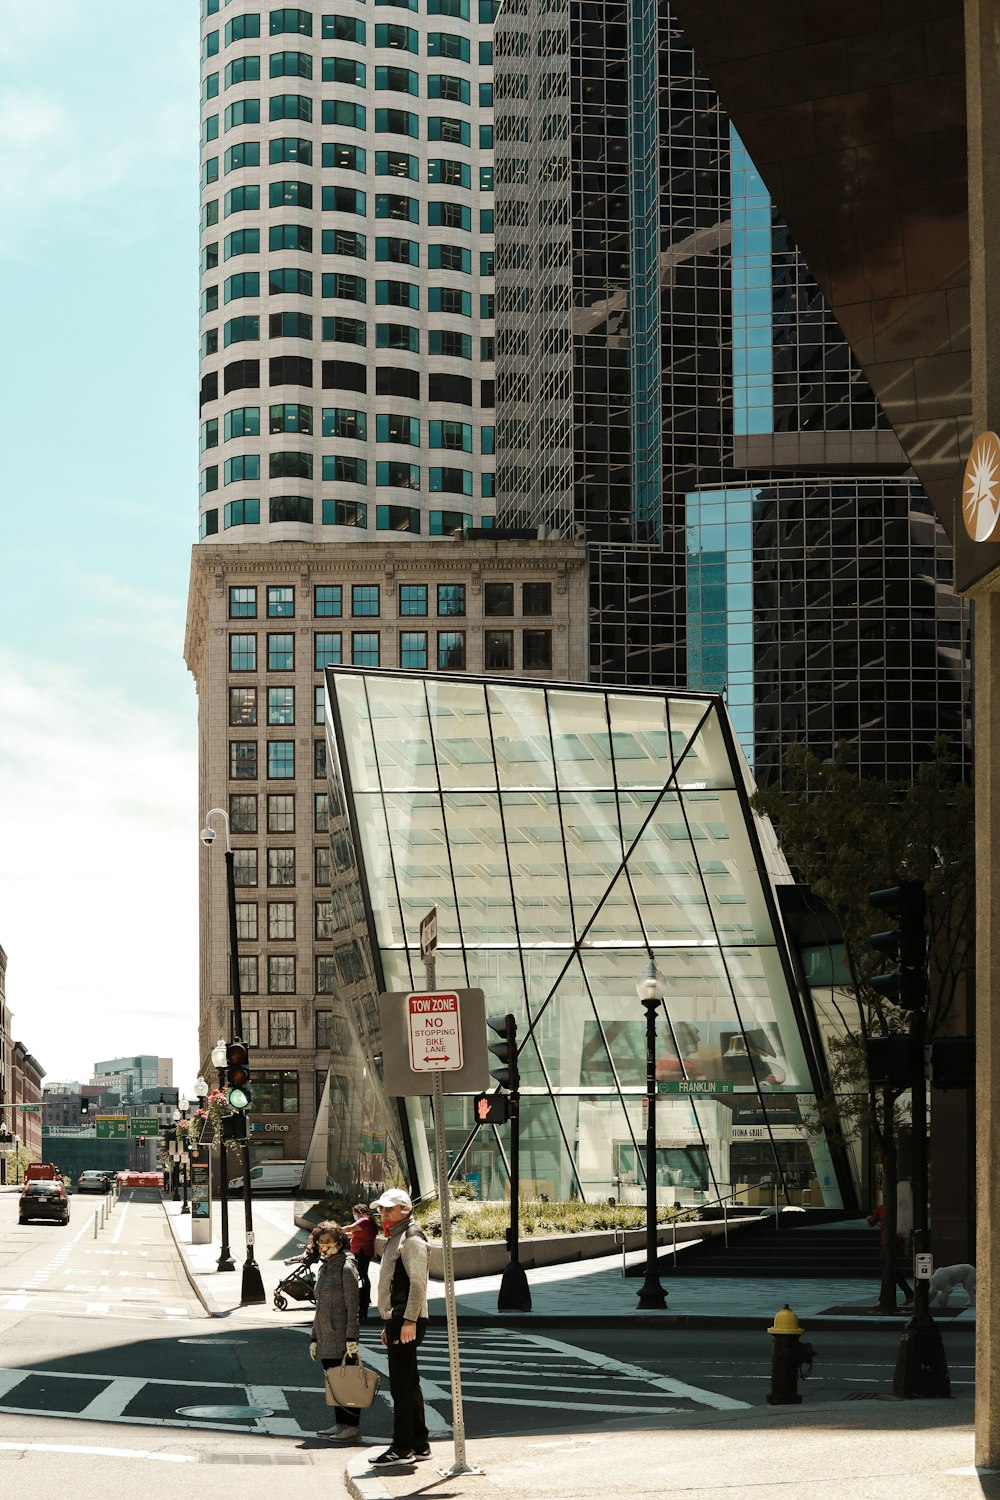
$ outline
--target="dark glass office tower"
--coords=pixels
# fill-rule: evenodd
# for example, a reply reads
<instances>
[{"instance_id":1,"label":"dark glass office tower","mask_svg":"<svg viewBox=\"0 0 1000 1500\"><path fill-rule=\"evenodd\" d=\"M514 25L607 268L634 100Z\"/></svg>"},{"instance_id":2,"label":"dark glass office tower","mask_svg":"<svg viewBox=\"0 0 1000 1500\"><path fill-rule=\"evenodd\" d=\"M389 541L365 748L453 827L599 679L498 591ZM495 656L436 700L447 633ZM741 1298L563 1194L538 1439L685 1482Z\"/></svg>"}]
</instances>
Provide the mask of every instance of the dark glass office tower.
<instances>
[{"instance_id":1,"label":"dark glass office tower","mask_svg":"<svg viewBox=\"0 0 1000 1500\"><path fill-rule=\"evenodd\" d=\"M906 777L937 733L967 739L967 624L965 607L950 588L950 548L921 488L669 6L641 0L507 0L496 23L495 56L498 509L501 523L561 528L586 536L590 548L591 672L597 681L724 690L741 741L761 782L776 778L787 745L803 739L824 756L838 739L854 740L864 772Z\"/></svg>"}]
</instances>

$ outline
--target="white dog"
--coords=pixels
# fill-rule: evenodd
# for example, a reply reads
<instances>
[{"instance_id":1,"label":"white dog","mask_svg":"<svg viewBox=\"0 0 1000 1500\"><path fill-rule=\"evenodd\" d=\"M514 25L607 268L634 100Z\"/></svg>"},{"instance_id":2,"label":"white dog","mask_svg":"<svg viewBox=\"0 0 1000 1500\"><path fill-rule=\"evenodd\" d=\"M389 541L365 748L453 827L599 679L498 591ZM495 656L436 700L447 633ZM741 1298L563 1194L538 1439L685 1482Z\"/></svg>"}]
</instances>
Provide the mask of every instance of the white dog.
<instances>
[{"instance_id":1,"label":"white dog","mask_svg":"<svg viewBox=\"0 0 1000 1500\"><path fill-rule=\"evenodd\" d=\"M958 1264L948 1267L938 1268L932 1275L929 1285L929 1305L943 1308L948 1305L952 1291L960 1285L965 1289L970 1307L976 1306L976 1268L970 1264Z\"/></svg>"}]
</instances>

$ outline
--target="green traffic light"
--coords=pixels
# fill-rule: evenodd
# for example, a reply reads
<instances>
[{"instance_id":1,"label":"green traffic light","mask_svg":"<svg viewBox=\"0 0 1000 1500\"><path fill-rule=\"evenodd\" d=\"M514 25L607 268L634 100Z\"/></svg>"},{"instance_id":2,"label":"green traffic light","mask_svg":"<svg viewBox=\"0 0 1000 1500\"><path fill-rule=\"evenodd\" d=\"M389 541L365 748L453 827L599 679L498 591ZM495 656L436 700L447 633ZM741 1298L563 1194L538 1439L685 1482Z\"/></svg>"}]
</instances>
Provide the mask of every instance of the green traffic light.
<instances>
[{"instance_id":1,"label":"green traffic light","mask_svg":"<svg viewBox=\"0 0 1000 1500\"><path fill-rule=\"evenodd\" d=\"M248 1091L241 1087L235 1086L228 1091L228 1102L233 1109L243 1110L247 1108L250 1102L250 1096Z\"/></svg>"}]
</instances>

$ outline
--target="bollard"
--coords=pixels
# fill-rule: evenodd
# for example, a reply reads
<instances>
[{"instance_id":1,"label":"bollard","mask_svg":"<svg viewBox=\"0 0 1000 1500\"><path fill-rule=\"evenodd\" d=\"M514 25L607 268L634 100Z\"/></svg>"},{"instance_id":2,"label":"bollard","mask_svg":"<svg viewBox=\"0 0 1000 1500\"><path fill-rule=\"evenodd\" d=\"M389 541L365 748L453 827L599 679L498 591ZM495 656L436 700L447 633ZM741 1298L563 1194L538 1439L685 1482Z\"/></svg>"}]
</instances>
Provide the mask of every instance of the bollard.
<instances>
[{"instance_id":1,"label":"bollard","mask_svg":"<svg viewBox=\"0 0 1000 1500\"><path fill-rule=\"evenodd\" d=\"M96 1240L98 1233L98 1217L95 1211L94 1222L94 1227L93 1238Z\"/></svg>"},{"instance_id":2,"label":"bollard","mask_svg":"<svg viewBox=\"0 0 1000 1500\"><path fill-rule=\"evenodd\" d=\"M767 1330L772 1337L772 1388L767 1397L768 1404L802 1404L797 1389L797 1380L800 1373L806 1379L811 1371L815 1356L813 1346L798 1342L803 1330L799 1325L797 1316L786 1303L774 1318L774 1323Z\"/></svg>"}]
</instances>

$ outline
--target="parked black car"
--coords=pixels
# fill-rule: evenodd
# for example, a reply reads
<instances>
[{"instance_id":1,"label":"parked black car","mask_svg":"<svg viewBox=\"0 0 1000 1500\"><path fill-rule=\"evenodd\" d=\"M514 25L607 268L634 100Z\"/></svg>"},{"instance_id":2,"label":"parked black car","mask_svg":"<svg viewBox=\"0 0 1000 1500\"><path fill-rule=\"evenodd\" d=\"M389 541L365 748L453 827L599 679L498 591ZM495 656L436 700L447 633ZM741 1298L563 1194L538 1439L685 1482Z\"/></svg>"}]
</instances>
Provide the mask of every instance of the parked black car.
<instances>
[{"instance_id":1,"label":"parked black car","mask_svg":"<svg viewBox=\"0 0 1000 1500\"><path fill-rule=\"evenodd\" d=\"M23 1225L34 1219L48 1219L68 1226L70 1213L69 1199L61 1182L45 1180L26 1183L19 1200L19 1224Z\"/></svg>"}]
</instances>

